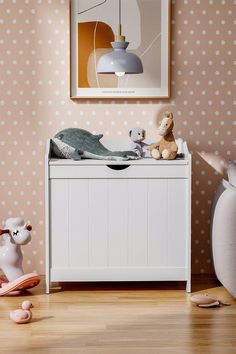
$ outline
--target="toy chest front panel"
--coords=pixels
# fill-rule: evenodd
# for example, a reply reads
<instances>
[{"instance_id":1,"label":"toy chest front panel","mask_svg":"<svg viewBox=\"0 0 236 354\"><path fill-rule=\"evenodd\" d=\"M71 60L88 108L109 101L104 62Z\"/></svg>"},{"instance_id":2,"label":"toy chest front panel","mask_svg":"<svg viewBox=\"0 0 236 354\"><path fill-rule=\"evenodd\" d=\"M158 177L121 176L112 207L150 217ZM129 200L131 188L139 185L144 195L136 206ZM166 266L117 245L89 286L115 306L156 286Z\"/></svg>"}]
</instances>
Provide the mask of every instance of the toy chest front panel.
<instances>
[{"instance_id":1,"label":"toy chest front panel","mask_svg":"<svg viewBox=\"0 0 236 354\"><path fill-rule=\"evenodd\" d=\"M188 188L188 167L186 162L181 164L176 161L166 164L156 164L152 162L134 162L122 170L113 170L106 161L95 164L91 161L71 163L66 160L56 164L49 165L49 189L50 211L49 236L50 240L50 275L51 281L78 281L153 280L187 280L188 246L187 242L188 230L188 214L187 210Z\"/></svg>"}]
</instances>

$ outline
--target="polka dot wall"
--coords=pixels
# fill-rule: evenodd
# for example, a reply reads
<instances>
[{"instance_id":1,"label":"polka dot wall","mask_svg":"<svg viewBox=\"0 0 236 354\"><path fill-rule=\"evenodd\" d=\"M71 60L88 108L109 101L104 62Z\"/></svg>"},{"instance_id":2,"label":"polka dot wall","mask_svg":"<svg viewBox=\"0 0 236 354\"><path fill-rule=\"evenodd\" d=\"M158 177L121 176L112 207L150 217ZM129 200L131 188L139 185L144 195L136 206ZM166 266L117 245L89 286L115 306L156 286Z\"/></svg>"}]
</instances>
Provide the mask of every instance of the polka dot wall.
<instances>
[{"instance_id":1,"label":"polka dot wall","mask_svg":"<svg viewBox=\"0 0 236 354\"><path fill-rule=\"evenodd\" d=\"M236 158L235 69L235 38L234 34L235 16L235 0L172 0L171 83L171 98L167 100L104 100L93 100L73 101L69 99L69 0L0 0L0 162L1 166L0 187L0 217L2 221L11 216L22 216L33 225L33 239L30 245L25 246L25 271L36 270L40 273L44 273L44 163L45 141L60 129L73 126L88 129L94 132L102 132L111 138L128 138L128 130L138 124L146 129L148 138L155 141L156 129L161 112L168 109L175 113L175 136L186 139L193 156L192 245L192 268L194 273L209 273L213 271L210 254L210 212L215 189L224 175L227 160Z\"/></svg>"}]
</instances>

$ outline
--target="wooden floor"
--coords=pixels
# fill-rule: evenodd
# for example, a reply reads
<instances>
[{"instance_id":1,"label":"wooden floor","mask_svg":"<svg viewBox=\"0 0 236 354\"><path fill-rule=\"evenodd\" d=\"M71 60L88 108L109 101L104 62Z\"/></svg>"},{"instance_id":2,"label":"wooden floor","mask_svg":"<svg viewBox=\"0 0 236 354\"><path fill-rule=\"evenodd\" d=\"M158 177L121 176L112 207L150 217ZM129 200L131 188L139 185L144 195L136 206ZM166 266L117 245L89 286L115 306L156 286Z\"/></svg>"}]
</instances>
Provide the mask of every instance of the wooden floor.
<instances>
[{"instance_id":1,"label":"wooden floor","mask_svg":"<svg viewBox=\"0 0 236 354\"><path fill-rule=\"evenodd\" d=\"M53 293L49 295L44 294L43 284L34 289L27 295L15 297L0 297L0 353L61 353L65 354L69 353L134 354L144 353L179 354L203 353L220 354L236 353L236 303L223 287L215 283L206 282L199 279L193 285L193 290L203 293L207 293L228 301L233 305L227 307L206 309L198 308L190 303L190 295L186 293L181 283L127 284L91 284L63 285L62 289L54 289ZM9 310L19 307L23 299L29 299L34 303L32 323L23 325L17 325L9 320Z\"/></svg>"}]
</instances>

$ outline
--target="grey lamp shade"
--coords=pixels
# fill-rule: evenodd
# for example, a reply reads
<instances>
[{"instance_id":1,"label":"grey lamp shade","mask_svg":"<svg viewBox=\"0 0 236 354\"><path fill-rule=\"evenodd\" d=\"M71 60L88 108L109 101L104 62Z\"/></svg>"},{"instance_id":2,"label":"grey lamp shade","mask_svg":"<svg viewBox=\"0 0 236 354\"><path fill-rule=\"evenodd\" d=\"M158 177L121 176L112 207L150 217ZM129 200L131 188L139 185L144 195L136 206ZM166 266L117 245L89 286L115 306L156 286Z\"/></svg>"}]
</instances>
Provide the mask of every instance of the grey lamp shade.
<instances>
[{"instance_id":1,"label":"grey lamp shade","mask_svg":"<svg viewBox=\"0 0 236 354\"><path fill-rule=\"evenodd\" d=\"M102 56L101 57L98 62L96 72L102 74L114 74L117 72L123 72L127 74L134 74L143 73L143 66L141 61L139 57L132 53L125 51L128 46L129 42L120 42L110 42L114 50Z\"/></svg>"}]
</instances>

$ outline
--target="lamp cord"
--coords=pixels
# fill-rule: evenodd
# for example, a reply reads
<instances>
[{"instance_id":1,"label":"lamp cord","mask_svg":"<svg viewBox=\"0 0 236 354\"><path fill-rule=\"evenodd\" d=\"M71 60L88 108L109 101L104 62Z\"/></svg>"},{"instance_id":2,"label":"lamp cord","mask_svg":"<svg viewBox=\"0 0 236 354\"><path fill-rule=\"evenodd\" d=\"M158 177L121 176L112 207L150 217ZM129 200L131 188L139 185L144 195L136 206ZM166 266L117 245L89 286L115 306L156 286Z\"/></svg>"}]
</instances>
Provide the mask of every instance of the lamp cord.
<instances>
[{"instance_id":1,"label":"lamp cord","mask_svg":"<svg viewBox=\"0 0 236 354\"><path fill-rule=\"evenodd\" d=\"M108 1L106 0L104 0L104 1L87 9L82 11L76 14L78 14L79 15L91 10L102 5Z\"/></svg>"},{"instance_id":2,"label":"lamp cord","mask_svg":"<svg viewBox=\"0 0 236 354\"><path fill-rule=\"evenodd\" d=\"M119 0L118 5L119 5L118 18L119 16L118 21L118 34L120 37L122 32L121 17L121 0Z\"/></svg>"},{"instance_id":3,"label":"lamp cord","mask_svg":"<svg viewBox=\"0 0 236 354\"><path fill-rule=\"evenodd\" d=\"M121 0L119 0L119 24L121 24Z\"/></svg>"}]
</instances>

